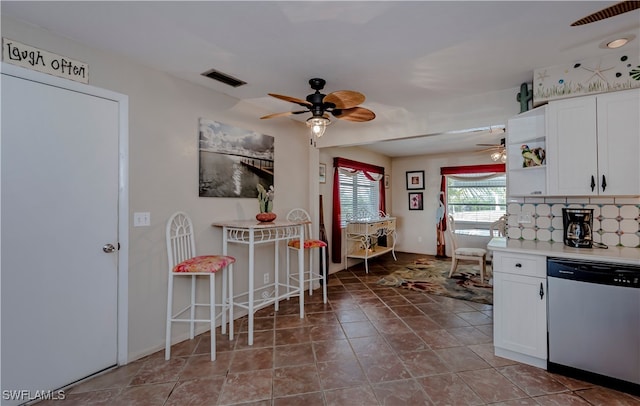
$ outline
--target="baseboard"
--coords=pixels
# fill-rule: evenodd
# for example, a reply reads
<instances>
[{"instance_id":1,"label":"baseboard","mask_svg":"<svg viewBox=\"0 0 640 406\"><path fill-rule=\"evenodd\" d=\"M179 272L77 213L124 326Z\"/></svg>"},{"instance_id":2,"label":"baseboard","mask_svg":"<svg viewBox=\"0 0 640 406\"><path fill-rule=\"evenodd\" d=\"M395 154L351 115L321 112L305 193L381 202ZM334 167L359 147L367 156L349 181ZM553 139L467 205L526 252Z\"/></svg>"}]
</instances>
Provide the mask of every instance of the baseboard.
<instances>
[{"instance_id":1,"label":"baseboard","mask_svg":"<svg viewBox=\"0 0 640 406\"><path fill-rule=\"evenodd\" d=\"M160 343L151 347L135 353L129 353L127 363L121 364L119 365L126 365L126 364L143 358L159 351L164 351L165 347L164 336L163 334L163 341ZM208 332L210 329L208 323L196 323L194 335L196 336ZM173 336L171 343L174 345L189 339L189 332L187 332ZM244 309L240 309L243 311L237 312L234 309L234 320L241 318L247 315L249 313ZM216 327L221 327L221 320L219 317L216 321ZM233 333L237 335L237 331Z\"/></svg>"},{"instance_id":2,"label":"baseboard","mask_svg":"<svg viewBox=\"0 0 640 406\"><path fill-rule=\"evenodd\" d=\"M497 347L494 347L495 355L504 358L519 362L536 367L541 368L547 370L547 360L519 353L509 350Z\"/></svg>"}]
</instances>

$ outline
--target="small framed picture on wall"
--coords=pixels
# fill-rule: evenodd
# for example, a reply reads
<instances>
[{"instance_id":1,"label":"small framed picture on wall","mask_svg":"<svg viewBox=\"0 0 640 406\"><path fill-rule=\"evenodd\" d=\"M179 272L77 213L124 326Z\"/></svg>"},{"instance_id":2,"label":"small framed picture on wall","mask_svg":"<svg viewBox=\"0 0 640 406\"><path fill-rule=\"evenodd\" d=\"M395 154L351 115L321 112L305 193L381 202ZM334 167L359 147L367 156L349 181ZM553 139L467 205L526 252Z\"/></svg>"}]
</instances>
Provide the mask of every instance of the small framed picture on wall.
<instances>
[{"instance_id":1,"label":"small framed picture on wall","mask_svg":"<svg viewBox=\"0 0 640 406\"><path fill-rule=\"evenodd\" d=\"M407 190L425 190L424 181L424 171L406 171L406 186Z\"/></svg>"},{"instance_id":2,"label":"small framed picture on wall","mask_svg":"<svg viewBox=\"0 0 640 406\"><path fill-rule=\"evenodd\" d=\"M322 163L320 163L319 166L319 182L322 184L326 183L326 164Z\"/></svg>"},{"instance_id":3,"label":"small framed picture on wall","mask_svg":"<svg viewBox=\"0 0 640 406\"><path fill-rule=\"evenodd\" d=\"M390 185L390 175L384 175L384 185L385 189L389 189Z\"/></svg>"},{"instance_id":4,"label":"small framed picture on wall","mask_svg":"<svg viewBox=\"0 0 640 406\"><path fill-rule=\"evenodd\" d=\"M411 192L413 193L409 193L409 210L423 210L423 193L421 192Z\"/></svg>"}]
</instances>

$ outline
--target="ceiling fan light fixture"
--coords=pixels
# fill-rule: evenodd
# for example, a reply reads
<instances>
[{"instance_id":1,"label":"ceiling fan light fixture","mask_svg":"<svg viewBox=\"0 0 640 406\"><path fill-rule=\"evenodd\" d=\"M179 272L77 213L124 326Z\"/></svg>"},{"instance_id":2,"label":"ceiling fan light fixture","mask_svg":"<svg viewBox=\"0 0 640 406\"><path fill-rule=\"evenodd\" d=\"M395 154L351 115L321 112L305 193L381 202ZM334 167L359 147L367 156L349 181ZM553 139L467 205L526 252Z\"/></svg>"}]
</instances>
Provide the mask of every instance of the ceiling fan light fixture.
<instances>
[{"instance_id":1,"label":"ceiling fan light fixture","mask_svg":"<svg viewBox=\"0 0 640 406\"><path fill-rule=\"evenodd\" d=\"M491 154L491 158L494 162L498 162L499 161L503 163L506 162L507 157L506 156L506 151L504 150L499 150L501 151L496 151Z\"/></svg>"},{"instance_id":2,"label":"ceiling fan light fixture","mask_svg":"<svg viewBox=\"0 0 640 406\"><path fill-rule=\"evenodd\" d=\"M322 136L325 131L327 126L331 124L331 121L327 118L322 116L318 117L315 116L310 118L306 121L307 126L311 129L311 135L318 138Z\"/></svg>"}]
</instances>

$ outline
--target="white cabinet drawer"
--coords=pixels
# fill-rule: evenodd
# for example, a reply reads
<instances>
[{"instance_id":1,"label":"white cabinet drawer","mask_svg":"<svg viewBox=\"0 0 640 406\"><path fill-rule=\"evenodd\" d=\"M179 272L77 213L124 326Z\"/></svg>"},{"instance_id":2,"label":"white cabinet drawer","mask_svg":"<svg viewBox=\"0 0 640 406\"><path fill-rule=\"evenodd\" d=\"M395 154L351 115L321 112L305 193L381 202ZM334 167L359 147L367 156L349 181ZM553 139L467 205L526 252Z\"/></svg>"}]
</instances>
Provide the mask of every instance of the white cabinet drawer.
<instances>
[{"instance_id":1,"label":"white cabinet drawer","mask_svg":"<svg viewBox=\"0 0 640 406\"><path fill-rule=\"evenodd\" d=\"M546 256L502 252L497 250L494 254L493 260L494 272L516 274L520 275L546 278Z\"/></svg>"}]
</instances>

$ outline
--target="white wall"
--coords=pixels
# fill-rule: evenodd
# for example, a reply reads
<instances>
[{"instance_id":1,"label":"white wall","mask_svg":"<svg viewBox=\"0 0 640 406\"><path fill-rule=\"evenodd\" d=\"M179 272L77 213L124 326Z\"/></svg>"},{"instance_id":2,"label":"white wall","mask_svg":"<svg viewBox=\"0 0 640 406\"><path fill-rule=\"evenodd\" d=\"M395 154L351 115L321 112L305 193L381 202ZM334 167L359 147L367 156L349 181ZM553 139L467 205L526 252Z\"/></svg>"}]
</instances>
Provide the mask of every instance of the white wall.
<instances>
[{"instance_id":1,"label":"white wall","mask_svg":"<svg viewBox=\"0 0 640 406\"><path fill-rule=\"evenodd\" d=\"M393 215L397 217L398 240L396 250L406 252L436 255L436 211L438 206L441 178L440 167L486 164L494 163L486 153L475 153L442 154L401 158L395 158L392 162L392 179L391 186L392 194ZM409 192L406 188L406 172L425 170L425 190L423 190L424 210L408 210L408 196ZM486 246L488 239L469 237L469 244L479 246ZM447 255L449 255L450 244L447 242Z\"/></svg>"},{"instance_id":2,"label":"white wall","mask_svg":"<svg viewBox=\"0 0 640 406\"><path fill-rule=\"evenodd\" d=\"M195 224L197 244L200 253L219 252L221 248L221 230L210 226L213 221L242 218L252 218L259 211L256 199L216 198L198 198L198 119L202 117L275 136L275 184L276 194L274 212L283 218L292 207L305 207L308 203L308 150L305 126L290 120L262 121L255 119L265 114L226 95L183 81L110 53L88 48L34 27L22 24L2 16L2 35L26 44L88 63L90 85L129 95L130 170L129 175L130 195L130 225L133 211L147 211L151 213L151 227L130 227L129 284L129 359L133 360L163 347L166 306L167 261L164 235L166 219L176 210L184 210L190 214ZM246 286L246 276L236 272L236 286ZM242 269L247 260L240 257L237 269ZM238 256L245 256L244 252L236 251Z\"/></svg>"}]
</instances>

